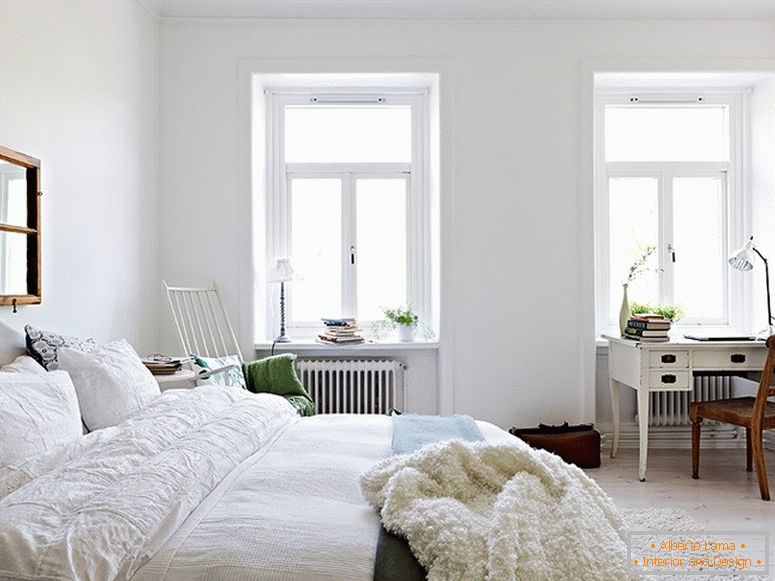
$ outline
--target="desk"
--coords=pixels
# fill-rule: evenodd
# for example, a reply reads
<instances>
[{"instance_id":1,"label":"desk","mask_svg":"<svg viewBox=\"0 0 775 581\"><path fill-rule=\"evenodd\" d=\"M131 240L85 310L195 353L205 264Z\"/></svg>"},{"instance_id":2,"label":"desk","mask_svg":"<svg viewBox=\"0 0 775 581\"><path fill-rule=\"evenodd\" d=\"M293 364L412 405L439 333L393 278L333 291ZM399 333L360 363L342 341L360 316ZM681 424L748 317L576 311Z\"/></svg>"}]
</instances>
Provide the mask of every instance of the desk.
<instances>
[{"instance_id":1,"label":"desk","mask_svg":"<svg viewBox=\"0 0 775 581\"><path fill-rule=\"evenodd\" d=\"M650 413L650 393L661 391L690 391L693 387L693 372L725 372L736 371L749 372L762 371L767 353L764 341L696 341L677 337L663 343L644 343L615 336L602 335L609 343L609 371L614 430L611 457L615 457L618 449L620 430L620 387L624 385L636 390L639 430L639 480L645 482L648 452L648 429Z\"/></svg>"}]
</instances>

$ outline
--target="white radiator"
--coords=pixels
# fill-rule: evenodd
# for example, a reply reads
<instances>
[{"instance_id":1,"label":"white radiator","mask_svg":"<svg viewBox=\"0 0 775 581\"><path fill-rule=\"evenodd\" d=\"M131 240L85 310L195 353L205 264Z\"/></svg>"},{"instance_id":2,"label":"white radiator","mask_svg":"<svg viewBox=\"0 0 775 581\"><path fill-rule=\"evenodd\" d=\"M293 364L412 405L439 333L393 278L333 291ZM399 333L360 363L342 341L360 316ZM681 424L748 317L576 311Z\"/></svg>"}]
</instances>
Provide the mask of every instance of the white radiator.
<instances>
[{"instance_id":1,"label":"white radiator","mask_svg":"<svg viewBox=\"0 0 775 581\"><path fill-rule=\"evenodd\" d=\"M371 414L387 414L392 409L406 409L406 365L394 360L360 359L356 360L334 359L297 360L299 377L315 404L317 414L344 413Z\"/></svg>"},{"instance_id":2,"label":"white radiator","mask_svg":"<svg viewBox=\"0 0 775 581\"><path fill-rule=\"evenodd\" d=\"M689 411L689 402L694 401L705 401L731 397L730 376L694 376L693 390L681 392L651 392L651 409L650 426L690 426Z\"/></svg>"}]
</instances>

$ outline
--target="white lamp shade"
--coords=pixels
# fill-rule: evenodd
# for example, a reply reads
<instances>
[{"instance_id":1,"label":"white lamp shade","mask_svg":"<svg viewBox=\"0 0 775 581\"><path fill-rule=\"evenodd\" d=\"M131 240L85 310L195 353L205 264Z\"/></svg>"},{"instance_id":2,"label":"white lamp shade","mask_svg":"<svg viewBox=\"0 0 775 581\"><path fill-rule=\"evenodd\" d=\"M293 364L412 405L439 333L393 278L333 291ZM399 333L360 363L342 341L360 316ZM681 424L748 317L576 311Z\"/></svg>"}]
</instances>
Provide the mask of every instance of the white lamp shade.
<instances>
[{"instance_id":1,"label":"white lamp shade","mask_svg":"<svg viewBox=\"0 0 775 581\"><path fill-rule=\"evenodd\" d=\"M289 258L277 258L268 273L268 282L288 282L294 279L294 271Z\"/></svg>"},{"instance_id":2,"label":"white lamp shade","mask_svg":"<svg viewBox=\"0 0 775 581\"><path fill-rule=\"evenodd\" d=\"M751 237L742 248L736 251L729 257L728 261L730 265L737 270L742 271L749 271L753 269L754 256L752 251L753 245L753 240Z\"/></svg>"}]
</instances>

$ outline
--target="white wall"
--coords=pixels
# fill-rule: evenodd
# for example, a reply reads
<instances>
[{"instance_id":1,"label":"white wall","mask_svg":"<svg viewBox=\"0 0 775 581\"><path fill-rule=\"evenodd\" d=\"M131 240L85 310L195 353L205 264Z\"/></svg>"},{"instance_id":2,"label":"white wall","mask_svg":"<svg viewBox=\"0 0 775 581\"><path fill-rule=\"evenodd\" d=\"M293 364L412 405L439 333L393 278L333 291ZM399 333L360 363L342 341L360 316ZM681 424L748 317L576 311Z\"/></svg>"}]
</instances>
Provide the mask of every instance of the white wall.
<instances>
[{"instance_id":1,"label":"white wall","mask_svg":"<svg viewBox=\"0 0 775 581\"><path fill-rule=\"evenodd\" d=\"M751 188L753 204L752 223L756 246L770 262L772 291L775 291L775 78L757 85L751 95L751 117L752 121L751 140ZM758 258L752 273L745 273L753 277L754 301L753 315L756 329L764 329L767 321L764 268Z\"/></svg>"},{"instance_id":2,"label":"white wall","mask_svg":"<svg viewBox=\"0 0 775 581\"><path fill-rule=\"evenodd\" d=\"M239 66L243 59L394 59L396 72L408 59L451 59L453 75L441 79L442 98L454 103L454 130L440 160L453 179L442 186L441 205L451 210L442 221L442 264L448 265L441 297L455 335L446 338L454 356L450 367L455 409L505 426L590 418L594 415L594 330L592 322L591 189L581 182L581 162L592 143L581 142L581 129L592 112L582 107L584 61L604 59L702 59L763 59L775 54L775 39L770 22L425 21L279 20L163 21L161 43L161 274L176 283L221 282L230 311L238 312L256 298L241 277L242 264L250 263L250 192L244 174L249 169L248 150L241 128ZM166 313L161 313L161 347L175 348ZM242 316L238 332L245 343L252 340L252 322Z\"/></svg>"},{"instance_id":3,"label":"white wall","mask_svg":"<svg viewBox=\"0 0 775 581\"><path fill-rule=\"evenodd\" d=\"M125 335L141 352L155 348L158 292L157 168L158 150L158 22L134 0L0 0L0 143L42 159L43 219L43 304L21 308L15 316L8 307L0 310L1 319L20 329L27 321L63 333L94 336L101 341Z\"/></svg>"}]
</instances>

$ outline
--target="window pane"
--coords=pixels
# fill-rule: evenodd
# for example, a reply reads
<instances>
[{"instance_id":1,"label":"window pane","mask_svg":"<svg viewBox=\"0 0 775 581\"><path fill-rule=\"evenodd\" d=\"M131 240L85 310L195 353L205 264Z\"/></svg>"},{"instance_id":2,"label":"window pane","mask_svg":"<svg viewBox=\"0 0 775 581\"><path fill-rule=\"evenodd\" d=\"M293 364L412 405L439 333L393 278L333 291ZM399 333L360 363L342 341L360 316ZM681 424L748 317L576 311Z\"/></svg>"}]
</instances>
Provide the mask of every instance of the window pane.
<instances>
[{"instance_id":1,"label":"window pane","mask_svg":"<svg viewBox=\"0 0 775 581\"><path fill-rule=\"evenodd\" d=\"M318 321L322 317L336 317L341 315L341 179L308 179L291 179L291 251L292 265L299 278L292 283L291 321Z\"/></svg>"},{"instance_id":2,"label":"window pane","mask_svg":"<svg viewBox=\"0 0 775 581\"><path fill-rule=\"evenodd\" d=\"M356 183L357 249L358 254L357 269L358 316L360 320L371 321L383 318L381 309L405 305L407 301L407 266L406 249L407 237L406 214L407 181L402 178L384 179L358 179Z\"/></svg>"},{"instance_id":3,"label":"window pane","mask_svg":"<svg viewBox=\"0 0 775 581\"><path fill-rule=\"evenodd\" d=\"M411 162L411 108L407 106L288 106L285 110L285 162Z\"/></svg>"},{"instance_id":4,"label":"window pane","mask_svg":"<svg viewBox=\"0 0 775 581\"><path fill-rule=\"evenodd\" d=\"M686 319L723 319L725 313L724 302L725 276L726 270L724 246L724 196L721 179L713 177L694 177L690 178L674 178L673 183L673 243L676 254L674 270L674 302L684 310Z\"/></svg>"},{"instance_id":5,"label":"window pane","mask_svg":"<svg viewBox=\"0 0 775 581\"><path fill-rule=\"evenodd\" d=\"M605 110L605 148L607 161L725 161L729 159L727 108L723 106L660 107L638 106L633 107L617 106L607 106Z\"/></svg>"},{"instance_id":6,"label":"window pane","mask_svg":"<svg viewBox=\"0 0 775 581\"><path fill-rule=\"evenodd\" d=\"M658 179L649 177L617 177L609 180L610 286L610 318L617 321L622 299L622 284L627 281L630 267L639 257L643 256L649 246L656 246L658 242ZM646 271L641 274L629 285L628 292L630 302L658 303L659 281L657 270L658 261L656 252L651 254L645 266Z\"/></svg>"}]
</instances>

